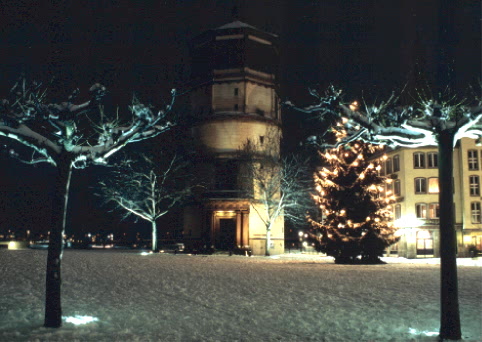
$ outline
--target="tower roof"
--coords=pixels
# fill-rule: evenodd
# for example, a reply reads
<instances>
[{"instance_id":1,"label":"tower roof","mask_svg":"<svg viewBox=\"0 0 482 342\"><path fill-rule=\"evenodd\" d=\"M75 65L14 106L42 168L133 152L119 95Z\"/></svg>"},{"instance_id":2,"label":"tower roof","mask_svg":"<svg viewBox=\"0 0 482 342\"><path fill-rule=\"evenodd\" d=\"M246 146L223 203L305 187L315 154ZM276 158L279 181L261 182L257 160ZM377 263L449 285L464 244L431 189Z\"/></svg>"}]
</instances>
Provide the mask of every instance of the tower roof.
<instances>
[{"instance_id":1,"label":"tower roof","mask_svg":"<svg viewBox=\"0 0 482 342\"><path fill-rule=\"evenodd\" d=\"M215 29L216 30L236 29L240 29L247 28L262 32L263 32L272 36L277 37L277 35L272 33L267 32L248 24L240 21L238 20L231 22L223 25Z\"/></svg>"},{"instance_id":2,"label":"tower roof","mask_svg":"<svg viewBox=\"0 0 482 342\"><path fill-rule=\"evenodd\" d=\"M217 28L217 30L220 30L234 28L250 28L258 30L258 29L253 26L238 20L230 23L228 23Z\"/></svg>"}]
</instances>

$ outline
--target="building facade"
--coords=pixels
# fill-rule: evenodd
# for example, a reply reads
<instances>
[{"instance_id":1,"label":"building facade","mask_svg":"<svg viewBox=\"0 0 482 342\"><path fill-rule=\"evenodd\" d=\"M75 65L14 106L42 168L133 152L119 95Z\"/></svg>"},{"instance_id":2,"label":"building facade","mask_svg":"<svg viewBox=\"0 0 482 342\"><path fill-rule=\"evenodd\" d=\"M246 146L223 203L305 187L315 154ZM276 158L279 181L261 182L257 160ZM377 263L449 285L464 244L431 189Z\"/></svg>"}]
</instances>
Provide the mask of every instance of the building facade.
<instances>
[{"instance_id":1,"label":"building facade","mask_svg":"<svg viewBox=\"0 0 482 342\"><path fill-rule=\"evenodd\" d=\"M266 227L263 221L263 208L256 188L257 184L250 176L248 161L242 154L248 142L253 146L258 157L258 167L264 156L279 157L281 126L280 110L275 90L278 61L276 36L239 21L235 21L204 33L194 39L191 45L192 70L191 74L190 97L192 112L187 126L198 151L195 163L195 172L204 187L184 210L183 235L186 248L211 248L229 251L248 248L258 255L266 254ZM280 216L271 231L270 254L284 253L284 221Z\"/></svg>"},{"instance_id":2,"label":"building facade","mask_svg":"<svg viewBox=\"0 0 482 342\"><path fill-rule=\"evenodd\" d=\"M382 172L386 175L392 175L393 181L388 185L386 190L388 194L393 193L397 199L393 207L395 223L399 227L400 241L389 249L391 254L409 258L426 257L439 257L441 252L439 248L439 202L438 163L438 151L436 147L428 147L413 149L405 148L397 149L387 152ZM482 174L482 148L476 145L476 141L468 138L462 138L454 149L454 188L455 222L458 256L469 256L469 252L473 247L482 250L482 225L481 206L482 200L480 186Z\"/></svg>"}]
</instances>

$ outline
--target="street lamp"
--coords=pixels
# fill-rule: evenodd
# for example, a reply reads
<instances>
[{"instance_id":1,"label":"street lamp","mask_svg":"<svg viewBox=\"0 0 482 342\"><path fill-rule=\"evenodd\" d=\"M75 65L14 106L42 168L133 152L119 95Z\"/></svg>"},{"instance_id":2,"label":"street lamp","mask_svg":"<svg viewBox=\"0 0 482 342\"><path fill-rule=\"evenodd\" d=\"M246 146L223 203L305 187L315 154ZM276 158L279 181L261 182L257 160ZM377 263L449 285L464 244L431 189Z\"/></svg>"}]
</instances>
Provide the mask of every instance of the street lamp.
<instances>
[{"instance_id":1,"label":"street lamp","mask_svg":"<svg viewBox=\"0 0 482 342\"><path fill-rule=\"evenodd\" d=\"M300 249L300 253L302 253L302 246L303 232L301 231L300 230L298 234L299 236L299 241L300 241L299 245Z\"/></svg>"}]
</instances>

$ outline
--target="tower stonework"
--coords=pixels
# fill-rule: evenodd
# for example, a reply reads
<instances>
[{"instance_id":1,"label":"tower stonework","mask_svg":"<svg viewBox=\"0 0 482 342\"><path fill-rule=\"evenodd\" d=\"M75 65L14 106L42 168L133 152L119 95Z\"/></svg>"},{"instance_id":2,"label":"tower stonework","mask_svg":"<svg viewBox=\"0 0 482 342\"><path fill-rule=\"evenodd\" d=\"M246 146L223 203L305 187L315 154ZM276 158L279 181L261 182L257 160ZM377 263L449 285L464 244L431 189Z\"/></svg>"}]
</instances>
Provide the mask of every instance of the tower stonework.
<instances>
[{"instance_id":1,"label":"tower stonework","mask_svg":"<svg viewBox=\"0 0 482 342\"><path fill-rule=\"evenodd\" d=\"M198 150L194 173L205 186L192 203L184 208L183 237L187 248L211 248L229 251L249 247L255 255L265 255L266 227L261 216L264 209L257 197L256 182L250 178L242 151L248 140L254 147L257 156L269 155L279 157L281 126L279 104L275 89L278 60L276 36L239 21L235 21L204 33L194 39L191 46L192 70L191 74L190 97L192 111L188 126ZM270 254L284 253L284 219L280 217L271 231Z\"/></svg>"}]
</instances>

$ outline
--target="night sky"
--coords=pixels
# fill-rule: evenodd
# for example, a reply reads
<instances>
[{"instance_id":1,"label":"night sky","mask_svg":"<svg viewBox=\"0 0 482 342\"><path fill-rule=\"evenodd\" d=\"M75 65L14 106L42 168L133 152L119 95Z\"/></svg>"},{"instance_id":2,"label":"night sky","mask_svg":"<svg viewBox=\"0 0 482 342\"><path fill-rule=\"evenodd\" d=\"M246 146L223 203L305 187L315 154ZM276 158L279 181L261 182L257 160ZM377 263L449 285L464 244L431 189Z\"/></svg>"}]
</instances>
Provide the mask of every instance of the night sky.
<instances>
[{"instance_id":1,"label":"night sky","mask_svg":"<svg viewBox=\"0 0 482 342\"><path fill-rule=\"evenodd\" d=\"M0 3L0 99L20 75L51 84L50 93L53 98L61 100L77 86L85 95L89 86L96 82L106 85L114 102L124 106L129 103L134 92L145 102L161 105L173 87L180 88L189 76L189 62L188 45L191 38L206 30L218 27L237 18L261 29L279 35L280 55L280 97L303 103L309 100L306 89L310 87L324 88L331 83L343 88L348 99L383 99L394 90L398 91L408 83L408 90L427 84L433 88L438 84L446 83L461 93L481 78L481 57L480 2L471 0L459 1L374 0L360 1L335 0L319 1L292 0L236 1L212 1L174 0L158 1L96 0L56 1L4 0ZM0 155L0 231L11 230L48 231L50 202L49 193L52 189L54 170L47 165L27 166ZM73 175L69 233L116 229L140 228L129 221L118 223L119 215L105 213L106 208L99 208L99 200L91 196L99 168L75 171ZM294 142L301 135L301 117L286 112L283 120L296 130L287 132Z\"/></svg>"}]
</instances>

